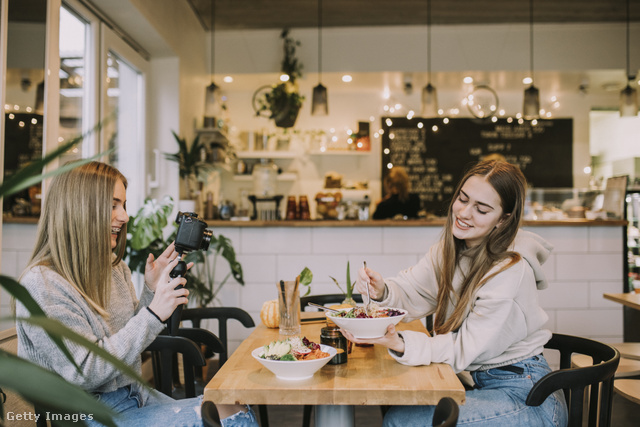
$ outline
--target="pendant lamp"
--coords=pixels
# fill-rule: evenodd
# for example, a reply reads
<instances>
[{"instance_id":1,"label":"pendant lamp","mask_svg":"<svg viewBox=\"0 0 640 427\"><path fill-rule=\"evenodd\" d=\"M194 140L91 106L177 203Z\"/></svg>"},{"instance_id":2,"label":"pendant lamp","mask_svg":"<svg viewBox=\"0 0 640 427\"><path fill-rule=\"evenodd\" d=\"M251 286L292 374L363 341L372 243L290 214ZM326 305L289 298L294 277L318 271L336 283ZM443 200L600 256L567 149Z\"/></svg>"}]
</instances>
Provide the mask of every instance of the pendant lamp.
<instances>
[{"instance_id":1,"label":"pendant lamp","mask_svg":"<svg viewBox=\"0 0 640 427\"><path fill-rule=\"evenodd\" d=\"M314 116L324 116L328 115L328 101L327 88L321 84L321 74L322 68L321 64L322 50L322 39L321 35L322 21L322 0L318 0L318 79L319 81L317 86L313 88L312 101L312 110L311 114Z\"/></svg>"},{"instance_id":2,"label":"pendant lamp","mask_svg":"<svg viewBox=\"0 0 640 427\"><path fill-rule=\"evenodd\" d=\"M631 75L630 66L630 1L627 0L626 23L626 44L627 48L626 61L627 86L620 92L620 108L619 106L620 117L636 117L638 114L638 101L637 90L630 85L630 82L635 81L635 75Z\"/></svg>"},{"instance_id":3,"label":"pendant lamp","mask_svg":"<svg viewBox=\"0 0 640 427\"><path fill-rule=\"evenodd\" d=\"M533 37L533 0L530 0L530 54L530 69L532 82L530 87L524 90L523 115L524 119L528 120L539 119L540 109L539 90L534 86L533 79L534 48Z\"/></svg>"},{"instance_id":4,"label":"pendant lamp","mask_svg":"<svg viewBox=\"0 0 640 427\"><path fill-rule=\"evenodd\" d=\"M425 118L432 118L438 116L438 109L437 90L431 83L431 0L427 0L427 33L428 55L427 73L428 81L427 85L423 88L421 101L422 101L421 117Z\"/></svg>"},{"instance_id":5,"label":"pendant lamp","mask_svg":"<svg viewBox=\"0 0 640 427\"><path fill-rule=\"evenodd\" d=\"M222 96L220 87L215 84L213 80L214 73L215 45L214 32L215 34L215 0L211 0L211 25L210 32L211 66L210 70L211 78L211 83L206 87L205 98L204 125L205 128L213 128L217 127L217 120L222 114L223 109L222 104Z\"/></svg>"}]
</instances>

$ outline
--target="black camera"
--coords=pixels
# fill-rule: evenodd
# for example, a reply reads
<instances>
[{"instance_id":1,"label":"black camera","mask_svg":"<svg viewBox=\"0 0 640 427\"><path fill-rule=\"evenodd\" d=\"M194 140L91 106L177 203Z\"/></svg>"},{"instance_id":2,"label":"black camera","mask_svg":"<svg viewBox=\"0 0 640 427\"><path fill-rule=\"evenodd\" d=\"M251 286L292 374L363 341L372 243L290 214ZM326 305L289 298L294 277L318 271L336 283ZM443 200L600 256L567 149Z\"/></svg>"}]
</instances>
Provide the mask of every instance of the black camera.
<instances>
[{"instance_id":1,"label":"black camera","mask_svg":"<svg viewBox=\"0 0 640 427\"><path fill-rule=\"evenodd\" d=\"M180 255L192 251L208 249L213 234L211 230L207 229L207 224L203 221L199 219L196 213L188 212L178 212L175 222L179 224L175 240L175 249ZM176 335L180 324L183 305L179 305L167 321L169 332L172 337ZM170 278L180 277L184 277L187 271L187 264L182 258L170 273ZM176 288L177 290L183 286L181 285Z\"/></svg>"},{"instance_id":2,"label":"black camera","mask_svg":"<svg viewBox=\"0 0 640 427\"><path fill-rule=\"evenodd\" d=\"M187 212L178 212L175 222L179 224L175 241L175 248L180 254L187 252L198 250L207 250L213 234L211 230L207 229L207 223L199 219L197 213Z\"/></svg>"}]
</instances>

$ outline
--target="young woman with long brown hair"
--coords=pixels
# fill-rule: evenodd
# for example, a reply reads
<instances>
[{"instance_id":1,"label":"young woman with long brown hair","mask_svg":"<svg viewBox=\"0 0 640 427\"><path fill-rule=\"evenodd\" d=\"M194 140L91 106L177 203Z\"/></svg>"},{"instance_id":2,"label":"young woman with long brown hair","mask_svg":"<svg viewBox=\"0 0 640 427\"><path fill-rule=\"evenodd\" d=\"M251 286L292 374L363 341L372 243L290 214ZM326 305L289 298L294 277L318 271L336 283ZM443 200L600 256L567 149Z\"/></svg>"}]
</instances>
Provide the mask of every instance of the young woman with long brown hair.
<instances>
[{"instance_id":1,"label":"young woman with long brown hair","mask_svg":"<svg viewBox=\"0 0 640 427\"><path fill-rule=\"evenodd\" d=\"M463 177L450 204L442 237L416 265L399 273L396 277L383 279L379 273L367 268L359 271L357 289L365 295L367 285L372 298L384 306L397 307L409 310L405 320L413 320L435 313L434 336L410 331L397 332L391 325L383 338L360 341L344 330L346 337L358 343L371 343L384 345L399 363L415 366L436 363L449 363L456 372L470 371L475 384L472 390L467 391L465 404L460 406L458 425L531 426L566 425L567 409L561 392L556 392L539 407L528 407L525 402L532 385L550 371L542 352L552 333L543 328L549 318L538 304L537 291L547 286L541 265L550 254L551 246L537 235L520 230L526 191L526 181L521 171L509 163L498 161L485 161L477 164ZM390 408L385 417L385 426L430 426L434 406L399 406Z\"/></svg>"},{"instance_id":2,"label":"young woman with long brown hair","mask_svg":"<svg viewBox=\"0 0 640 427\"><path fill-rule=\"evenodd\" d=\"M139 300L134 290L130 271L123 259L127 229L126 194L127 180L117 169L104 163L91 162L54 177L46 197L37 233L37 242L28 266L20 280L46 314L94 342L140 372L141 368L141 353L157 336L176 307L187 302L188 290L175 288L187 281L183 278L170 278L169 273L180 259L173 243L156 259L150 254L145 267L145 283ZM201 398L175 400L156 391L143 387L102 359L81 346L67 341L67 346L81 370L81 374L40 328L18 321L18 354L54 372L91 393L117 413L116 424L120 426L201 426L200 408ZM239 405L219 405L218 409L224 426L257 426L253 412ZM29 316L26 308L17 302L16 312L17 318ZM88 425L96 425L95 421L87 418Z\"/></svg>"}]
</instances>

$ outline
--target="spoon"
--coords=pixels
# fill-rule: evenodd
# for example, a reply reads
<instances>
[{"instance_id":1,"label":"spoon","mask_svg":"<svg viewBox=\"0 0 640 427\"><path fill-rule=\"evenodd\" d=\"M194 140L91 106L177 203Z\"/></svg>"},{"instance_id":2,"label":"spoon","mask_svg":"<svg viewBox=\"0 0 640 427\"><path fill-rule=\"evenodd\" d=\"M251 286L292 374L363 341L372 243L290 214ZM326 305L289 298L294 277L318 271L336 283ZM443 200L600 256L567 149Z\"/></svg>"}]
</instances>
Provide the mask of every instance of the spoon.
<instances>
[{"instance_id":1,"label":"spoon","mask_svg":"<svg viewBox=\"0 0 640 427\"><path fill-rule=\"evenodd\" d=\"M370 280L367 276L367 285L366 290L367 288L367 294L368 300L366 306L366 311L368 315L369 313L369 306L371 302L370 291L369 287L370 283ZM363 267L365 270L365 274L366 272L366 267L367 269L366 261L363 261Z\"/></svg>"},{"instance_id":2,"label":"spoon","mask_svg":"<svg viewBox=\"0 0 640 427\"><path fill-rule=\"evenodd\" d=\"M342 311L334 309L321 305L310 302L309 301L308 305L313 306L319 308L323 310L339 313Z\"/></svg>"}]
</instances>

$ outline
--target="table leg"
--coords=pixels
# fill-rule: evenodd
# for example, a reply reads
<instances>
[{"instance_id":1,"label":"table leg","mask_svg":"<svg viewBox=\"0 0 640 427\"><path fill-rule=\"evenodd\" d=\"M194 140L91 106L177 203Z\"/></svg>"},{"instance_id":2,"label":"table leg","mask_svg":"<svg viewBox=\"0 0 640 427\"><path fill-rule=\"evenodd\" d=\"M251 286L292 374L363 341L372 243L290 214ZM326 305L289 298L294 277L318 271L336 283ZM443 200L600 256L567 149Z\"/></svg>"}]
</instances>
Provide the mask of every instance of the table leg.
<instances>
[{"instance_id":1,"label":"table leg","mask_svg":"<svg viewBox=\"0 0 640 427\"><path fill-rule=\"evenodd\" d=\"M315 416L314 421L316 427L355 427L355 411L353 405L317 405L314 409Z\"/></svg>"}]
</instances>

